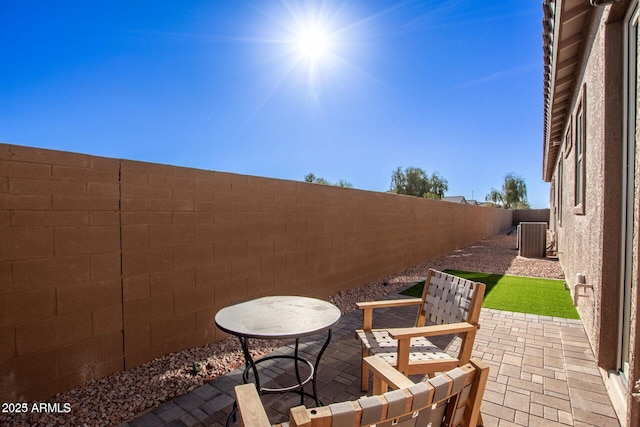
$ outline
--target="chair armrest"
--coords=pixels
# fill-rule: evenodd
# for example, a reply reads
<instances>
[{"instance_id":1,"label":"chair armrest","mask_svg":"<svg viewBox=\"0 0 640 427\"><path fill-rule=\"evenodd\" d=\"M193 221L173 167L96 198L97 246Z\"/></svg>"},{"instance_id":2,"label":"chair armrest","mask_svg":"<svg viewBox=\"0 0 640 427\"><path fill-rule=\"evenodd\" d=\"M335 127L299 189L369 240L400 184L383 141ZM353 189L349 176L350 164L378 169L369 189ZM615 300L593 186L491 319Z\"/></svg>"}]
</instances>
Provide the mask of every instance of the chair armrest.
<instances>
[{"instance_id":1,"label":"chair armrest","mask_svg":"<svg viewBox=\"0 0 640 427\"><path fill-rule=\"evenodd\" d=\"M422 298L405 298L407 299L383 300L378 301L358 302L356 303L357 307L361 309L367 309L400 307L405 306L418 305L422 303Z\"/></svg>"},{"instance_id":2,"label":"chair armrest","mask_svg":"<svg viewBox=\"0 0 640 427\"><path fill-rule=\"evenodd\" d=\"M261 401L260 397L253 383L240 385L235 387L236 401L241 421L241 425L245 426L260 427L271 427L271 425Z\"/></svg>"},{"instance_id":3,"label":"chair armrest","mask_svg":"<svg viewBox=\"0 0 640 427\"><path fill-rule=\"evenodd\" d=\"M423 301L419 298L409 298L405 299L361 302L356 303L357 307L363 311L363 330L371 330L373 322L373 309L380 308L388 308L420 305Z\"/></svg>"},{"instance_id":4,"label":"chair armrest","mask_svg":"<svg viewBox=\"0 0 640 427\"><path fill-rule=\"evenodd\" d=\"M433 336L469 332L478 328L478 326L465 322L461 322L457 323L454 323L442 325L436 325L419 327L401 328L393 328L387 330L392 338L400 340L408 338Z\"/></svg>"},{"instance_id":5,"label":"chair armrest","mask_svg":"<svg viewBox=\"0 0 640 427\"><path fill-rule=\"evenodd\" d=\"M413 381L408 378L399 371L382 359L375 355L373 356L364 357L363 361L373 373L373 394L378 395L384 393L389 386L393 389L397 389L414 385Z\"/></svg>"}]
</instances>

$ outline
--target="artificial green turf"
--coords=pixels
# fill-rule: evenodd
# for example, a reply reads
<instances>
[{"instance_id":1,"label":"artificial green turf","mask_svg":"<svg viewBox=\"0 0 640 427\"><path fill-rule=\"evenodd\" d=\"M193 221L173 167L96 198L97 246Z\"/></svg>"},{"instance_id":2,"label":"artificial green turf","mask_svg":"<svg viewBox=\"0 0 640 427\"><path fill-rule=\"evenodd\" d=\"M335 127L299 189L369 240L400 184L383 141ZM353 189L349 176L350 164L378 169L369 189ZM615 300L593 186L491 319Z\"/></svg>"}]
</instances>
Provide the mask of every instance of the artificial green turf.
<instances>
[{"instance_id":1,"label":"artificial green turf","mask_svg":"<svg viewBox=\"0 0 640 427\"><path fill-rule=\"evenodd\" d=\"M560 280L514 276L495 274L470 272L455 270L444 270L447 273L486 284L485 298L481 307L508 311L576 319L580 318L575 308L569 291L564 288L564 282ZM402 292L405 295L421 297L424 281Z\"/></svg>"}]
</instances>

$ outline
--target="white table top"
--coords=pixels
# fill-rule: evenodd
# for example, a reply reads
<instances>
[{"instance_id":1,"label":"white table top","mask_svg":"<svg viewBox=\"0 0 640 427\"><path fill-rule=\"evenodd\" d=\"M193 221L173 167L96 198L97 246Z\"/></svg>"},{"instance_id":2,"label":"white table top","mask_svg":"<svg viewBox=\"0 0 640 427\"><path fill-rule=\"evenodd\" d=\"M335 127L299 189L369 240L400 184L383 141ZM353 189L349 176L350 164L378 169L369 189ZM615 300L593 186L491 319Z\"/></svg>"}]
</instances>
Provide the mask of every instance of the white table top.
<instances>
[{"instance_id":1,"label":"white table top","mask_svg":"<svg viewBox=\"0 0 640 427\"><path fill-rule=\"evenodd\" d=\"M339 309L334 305L328 302L313 298L296 296L268 296L240 303L222 309L215 315L215 323L222 330L233 335L250 338L272 339L289 338L296 338L321 332L330 329L340 318L341 314Z\"/></svg>"}]
</instances>

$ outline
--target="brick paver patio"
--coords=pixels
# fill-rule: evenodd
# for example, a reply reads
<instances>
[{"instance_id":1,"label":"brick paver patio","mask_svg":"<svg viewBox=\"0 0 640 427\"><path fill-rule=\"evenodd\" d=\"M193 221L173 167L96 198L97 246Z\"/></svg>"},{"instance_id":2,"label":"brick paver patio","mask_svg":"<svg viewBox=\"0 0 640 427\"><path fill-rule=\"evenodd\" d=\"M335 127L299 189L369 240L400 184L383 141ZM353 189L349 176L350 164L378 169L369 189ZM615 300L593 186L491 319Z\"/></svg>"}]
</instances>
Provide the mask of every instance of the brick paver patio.
<instances>
[{"instance_id":1,"label":"brick paver patio","mask_svg":"<svg viewBox=\"0 0 640 427\"><path fill-rule=\"evenodd\" d=\"M491 366L490 375L482 406L482 413L485 426L620 426L598 370L581 321L483 309L480 320L481 328L475 342L474 355ZM156 426L224 426L234 400L233 387L242 382L242 370L236 370L124 423L121 427ZM364 394L359 390L360 346L354 335L354 330L361 326L361 313L357 310L343 316L333 331L333 338L323 358L318 372L319 382L318 393L324 404L358 398ZM288 409L300 404L300 397L294 394L262 396L272 423L287 421ZM385 309L374 312L374 325L407 326L415 320L415 310L401 309ZM291 384L292 372L285 366L272 364L261 368L261 377L280 384ZM304 342L303 350L311 359L320 348L323 337L318 337L319 341ZM449 338L442 341L453 352L456 348L456 341ZM280 353L291 353L292 345L275 350ZM305 404L312 406L312 399L306 399ZM403 297L393 293L389 298Z\"/></svg>"}]
</instances>

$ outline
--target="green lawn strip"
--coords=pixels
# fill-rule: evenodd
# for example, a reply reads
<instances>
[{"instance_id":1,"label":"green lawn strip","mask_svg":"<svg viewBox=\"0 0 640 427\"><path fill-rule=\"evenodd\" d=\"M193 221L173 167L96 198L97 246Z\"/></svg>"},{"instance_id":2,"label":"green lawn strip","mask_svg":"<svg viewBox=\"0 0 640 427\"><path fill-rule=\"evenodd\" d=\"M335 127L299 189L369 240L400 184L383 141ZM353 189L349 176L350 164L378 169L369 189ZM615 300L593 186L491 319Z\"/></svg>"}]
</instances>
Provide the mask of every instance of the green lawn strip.
<instances>
[{"instance_id":1,"label":"green lawn strip","mask_svg":"<svg viewBox=\"0 0 640 427\"><path fill-rule=\"evenodd\" d=\"M575 308L569 291L564 289L564 282L559 280L514 276L453 270L444 270L448 273L471 280L484 283L487 287L482 307L500 310L574 319L579 319L578 313ZM405 296L421 297L424 281L402 292Z\"/></svg>"}]
</instances>

